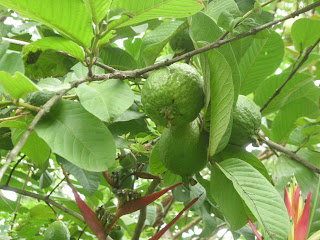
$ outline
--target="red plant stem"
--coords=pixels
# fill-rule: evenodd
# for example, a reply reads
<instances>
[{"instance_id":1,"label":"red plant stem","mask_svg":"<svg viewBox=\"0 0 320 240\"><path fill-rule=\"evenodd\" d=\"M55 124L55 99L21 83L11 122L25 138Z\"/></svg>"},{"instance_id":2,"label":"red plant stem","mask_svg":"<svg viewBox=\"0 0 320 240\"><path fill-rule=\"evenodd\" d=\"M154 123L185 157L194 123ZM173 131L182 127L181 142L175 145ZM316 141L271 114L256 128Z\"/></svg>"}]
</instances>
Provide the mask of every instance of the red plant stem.
<instances>
[{"instance_id":1,"label":"red plant stem","mask_svg":"<svg viewBox=\"0 0 320 240\"><path fill-rule=\"evenodd\" d=\"M249 224L251 228L258 240L262 240L262 238L260 234L258 233L253 224L250 218L247 216L247 219Z\"/></svg>"},{"instance_id":2,"label":"red plant stem","mask_svg":"<svg viewBox=\"0 0 320 240\"><path fill-rule=\"evenodd\" d=\"M61 166L63 173L68 184L72 190L74 195L77 206L81 213L86 223L90 228L95 235L97 236L98 240L104 240L108 237L107 236L104 230L104 227L100 220L99 220L95 214L87 204L82 200L74 186L72 184L70 180L63 167Z\"/></svg>"},{"instance_id":3,"label":"red plant stem","mask_svg":"<svg viewBox=\"0 0 320 240\"><path fill-rule=\"evenodd\" d=\"M26 114L23 114L19 115L11 117L0 119L0 122L3 122L12 120L20 118L26 116Z\"/></svg>"},{"instance_id":4,"label":"red plant stem","mask_svg":"<svg viewBox=\"0 0 320 240\"><path fill-rule=\"evenodd\" d=\"M172 226L181 216L185 211L189 208L200 198L202 194L196 198L194 199L185 206L183 210L179 212L177 216L169 223L157 233L152 237L148 239L150 240L157 240Z\"/></svg>"},{"instance_id":5,"label":"red plant stem","mask_svg":"<svg viewBox=\"0 0 320 240\"><path fill-rule=\"evenodd\" d=\"M300 218L297 223L297 225L295 225L294 234L296 240L304 240L306 237L308 228L309 214L310 205L311 191L309 191L309 192L306 199L302 214L301 214Z\"/></svg>"},{"instance_id":6,"label":"red plant stem","mask_svg":"<svg viewBox=\"0 0 320 240\"><path fill-rule=\"evenodd\" d=\"M124 203L120 206L118 206L118 208L114 217L112 221L109 225L106 231L106 234L108 234L115 223L121 216L134 212L143 208L153 202L167 192L182 184L183 183L177 183L177 184L147 196L142 197L134 199L130 201Z\"/></svg>"},{"instance_id":7,"label":"red plant stem","mask_svg":"<svg viewBox=\"0 0 320 240\"><path fill-rule=\"evenodd\" d=\"M289 218L291 218L293 214L292 212L291 203L289 199L287 188L284 188L284 202L287 209L288 214Z\"/></svg>"},{"instance_id":8,"label":"red plant stem","mask_svg":"<svg viewBox=\"0 0 320 240\"><path fill-rule=\"evenodd\" d=\"M154 193L150 195L134 199L130 201L124 203L118 208L117 213L121 216L134 212L141 209L141 208L145 207L156 200L157 199L170 190L171 190L182 184L183 183L177 183L177 184L162 190Z\"/></svg>"}]
</instances>

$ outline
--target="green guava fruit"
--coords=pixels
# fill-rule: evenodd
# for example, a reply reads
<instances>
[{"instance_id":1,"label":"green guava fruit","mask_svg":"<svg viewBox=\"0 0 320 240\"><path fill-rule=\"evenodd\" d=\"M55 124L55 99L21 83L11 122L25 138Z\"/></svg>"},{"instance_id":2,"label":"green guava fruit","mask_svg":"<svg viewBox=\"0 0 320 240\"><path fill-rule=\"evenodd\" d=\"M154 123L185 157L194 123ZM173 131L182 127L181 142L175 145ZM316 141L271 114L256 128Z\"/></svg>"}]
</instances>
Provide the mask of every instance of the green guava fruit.
<instances>
[{"instance_id":1,"label":"green guava fruit","mask_svg":"<svg viewBox=\"0 0 320 240\"><path fill-rule=\"evenodd\" d=\"M194 46L191 38L189 34L189 29L187 28L181 31L172 38L169 43L170 45L170 46L175 53L185 53L194 50Z\"/></svg>"},{"instance_id":2,"label":"green guava fruit","mask_svg":"<svg viewBox=\"0 0 320 240\"><path fill-rule=\"evenodd\" d=\"M121 240L124 234L124 231L122 227L119 228L121 229L112 230L110 231L109 236L114 240Z\"/></svg>"},{"instance_id":3,"label":"green guava fruit","mask_svg":"<svg viewBox=\"0 0 320 240\"><path fill-rule=\"evenodd\" d=\"M55 92L51 91L35 91L37 92L33 92L27 95L26 99L26 103L27 103L34 106L41 107L43 105L56 94Z\"/></svg>"},{"instance_id":4,"label":"green guava fruit","mask_svg":"<svg viewBox=\"0 0 320 240\"><path fill-rule=\"evenodd\" d=\"M235 108L233 112L233 123L231 135L229 141L232 145L243 146L247 145L252 142L258 134L261 126L261 117L260 108L249 98L243 95L239 95Z\"/></svg>"},{"instance_id":5,"label":"green guava fruit","mask_svg":"<svg viewBox=\"0 0 320 240\"><path fill-rule=\"evenodd\" d=\"M70 234L68 229L63 222L59 221L55 221L49 225L44 234L44 240L70 240Z\"/></svg>"},{"instance_id":6,"label":"green guava fruit","mask_svg":"<svg viewBox=\"0 0 320 240\"><path fill-rule=\"evenodd\" d=\"M13 144L11 138L11 132L10 128L2 127L4 128L0 128L0 151L1 149L4 150L11 150L13 148Z\"/></svg>"},{"instance_id":7,"label":"green guava fruit","mask_svg":"<svg viewBox=\"0 0 320 240\"><path fill-rule=\"evenodd\" d=\"M157 125L164 126L181 126L191 122L197 117L204 104L204 98L203 83L200 74L192 67L184 63L175 63L169 66L153 71L148 78L145 83L141 93L141 100L147 114Z\"/></svg>"},{"instance_id":8,"label":"green guava fruit","mask_svg":"<svg viewBox=\"0 0 320 240\"><path fill-rule=\"evenodd\" d=\"M207 137L204 132L200 130L200 127L197 120L185 125L167 128L164 130L160 139L159 144L160 159L166 168L173 173L183 176L190 176L193 174L198 172L204 168L207 162Z\"/></svg>"},{"instance_id":9,"label":"green guava fruit","mask_svg":"<svg viewBox=\"0 0 320 240\"><path fill-rule=\"evenodd\" d=\"M26 103L38 107L44 106L43 105L56 94L56 92L50 91L37 91L31 93L26 96ZM53 113L59 109L59 106L62 101L60 98L53 106L51 106L49 113ZM37 112L32 112L33 115L37 114L35 113ZM48 115L47 113L46 115Z\"/></svg>"}]
</instances>

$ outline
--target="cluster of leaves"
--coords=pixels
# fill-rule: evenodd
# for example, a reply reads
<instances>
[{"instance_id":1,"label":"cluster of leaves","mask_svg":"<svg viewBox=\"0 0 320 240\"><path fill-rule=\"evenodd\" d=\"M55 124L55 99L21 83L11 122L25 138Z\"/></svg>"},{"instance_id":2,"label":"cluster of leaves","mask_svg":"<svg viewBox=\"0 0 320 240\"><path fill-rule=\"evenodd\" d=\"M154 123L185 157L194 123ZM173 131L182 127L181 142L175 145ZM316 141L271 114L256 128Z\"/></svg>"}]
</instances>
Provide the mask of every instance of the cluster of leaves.
<instances>
[{"instance_id":1,"label":"cluster of leaves","mask_svg":"<svg viewBox=\"0 0 320 240\"><path fill-rule=\"evenodd\" d=\"M123 239L147 239L155 235L164 223L169 223L187 205L190 209L168 234L174 238L181 238L179 229L187 232L182 239L215 238L221 228L229 231L235 239L254 239L254 235L247 223L249 218L266 239L288 239L290 222L282 196L283 188L294 173L304 196L312 190L308 236L320 229L319 170L320 115L319 108L320 91L315 80L320 79L319 42L320 37L319 4L315 1L285 1L223 0L203 1L189 0L151 1L129 0L31 0L0 0L1 7L0 78L0 154L1 158L0 189L4 190L0 196L0 237L7 239L43 239L43 232L51 222L60 219L67 225L72 239L95 239L95 227L86 228L85 214L79 205L95 210L100 223L107 225L120 216L119 209L124 213L110 232L111 237L123 235ZM172 59L183 60L194 66L203 77L206 97L201 117L209 133L208 166L194 177L194 184L175 185L181 181L181 177L166 170L159 158L159 150L155 144L161 135L163 128L155 125L144 112L140 97L145 79L149 71L164 66ZM229 134L232 124L232 112L239 94L250 96L260 108L263 118L261 136L257 143L260 147L250 152L240 147L228 145ZM171 194L158 199L145 209L134 213L120 206L134 206L140 194L150 193L172 185L176 187ZM189 55L184 53L193 49L190 45L175 52L168 43L186 28L195 49L217 42L216 48ZM49 111L52 99L41 108L28 104L26 96L35 91L53 91L63 98ZM301 19L289 20L273 27L260 31L259 27L314 2L314 7L300 14ZM19 144L25 134L30 134L21 149ZM275 147L264 145L265 139L270 139ZM33 121L38 121L32 131L27 127ZM227 36L235 40L220 44ZM36 113L40 110L43 116L39 122ZM308 164L296 163L297 157ZM137 69L148 69L137 75ZM135 205L134 211L140 209L143 205ZM122 234L111 234L121 228ZM61 165L69 175L63 175ZM18 156L14 156L14 149L18 149ZM10 163L10 154L16 158Z\"/></svg>"}]
</instances>

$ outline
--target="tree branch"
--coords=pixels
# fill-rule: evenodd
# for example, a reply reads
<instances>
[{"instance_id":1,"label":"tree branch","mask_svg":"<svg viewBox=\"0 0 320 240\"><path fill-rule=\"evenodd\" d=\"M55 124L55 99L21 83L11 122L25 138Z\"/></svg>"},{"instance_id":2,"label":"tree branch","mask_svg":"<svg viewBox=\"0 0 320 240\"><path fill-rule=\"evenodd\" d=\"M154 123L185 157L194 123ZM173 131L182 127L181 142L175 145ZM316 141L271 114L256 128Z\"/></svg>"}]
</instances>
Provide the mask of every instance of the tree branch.
<instances>
[{"instance_id":1,"label":"tree branch","mask_svg":"<svg viewBox=\"0 0 320 240\"><path fill-rule=\"evenodd\" d=\"M85 77L72 82L68 88L58 91L56 95L51 98L46 104L42 106L40 110L34 118L16 145L8 155L7 157L7 161L1 169L0 172L0 182L2 178L4 173L11 162L13 161L20 151L26 140L32 131L43 115L49 111L52 105L56 102L66 93L70 90L77 87L81 84L87 82L111 79L132 79L140 77L144 74L151 71L174 63L184 59L189 58L196 55L212 49L217 48L223 45L251 35L254 35L260 31L291 18L293 18L316 7L320 6L320 2L316 2L309 5L282 18L249 30L233 37L227 39L221 40L217 40L212 43L205 46L172 59L168 60L140 69L125 71L116 70L116 71L111 73L98 75L94 75L90 77Z\"/></svg>"},{"instance_id":2,"label":"tree branch","mask_svg":"<svg viewBox=\"0 0 320 240\"><path fill-rule=\"evenodd\" d=\"M15 169L19 164L26 156L27 155L23 155L16 163L10 172L7 180L5 184L5 185L9 185L9 183L13 174L15 170Z\"/></svg>"},{"instance_id":3,"label":"tree branch","mask_svg":"<svg viewBox=\"0 0 320 240\"><path fill-rule=\"evenodd\" d=\"M141 232L142 232L146 218L146 213L147 207L140 209L140 212L137 224L136 225L133 235L131 239L132 240L139 240ZM145 196L149 195L154 192L156 188L160 182L160 180L158 179L154 179L149 186L145 194Z\"/></svg>"},{"instance_id":4,"label":"tree branch","mask_svg":"<svg viewBox=\"0 0 320 240\"><path fill-rule=\"evenodd\" d=\"M260 138L262 142L266 143L269 147L281 152L285 153L287 155L291 158L300 163L314 172L319 174L320 172L320 168L319 168L308 162L303 159L293 152L278 144L266 139Z\"/></svg>"},{"instance_id":5,"label":"tree branch","mask_svg":"<svg viewBox=\"0 0 320 240\"><path fill-rule=\"evenodd\" d=\"M66 213L76 218L84 223L86 223L85 222L82 216L79 214L67 208L53 200L44 196L31 192L16 188L7 186L5 185L0 185L0 189L5 190L11 191L22 195L31 197L36 199L41 200L47 203L52 205Z\"/></svg>"},{"instance_id":6,"label":"tree branch","mask_svg":"<svg viewBox=\"0 0 320 240\"><path fill-rule=\"evenodd\" d=\"M304 63L308 58L310 54L313 50L319 43L320 41L320 37L312 46L307 49L303 58L296 67L292 69L289 75L285 81L282 84L274 93L263 106L260 110L260 112L267 108L267 107L270 103L276 96L280 94L281 91L285 86L298 70Z\"/></svg>"},{"instance_id":7,"label":"tree branch","mask_svg":"<svg viewBox=\"0 0 320 240\"><path fill-rule=\"evenodd\" d=\"M180 229L179 232L178 232L171 237L171 239L176 239L180 237L180 235L181 235L186 231L187 231L191 228L195 226L196 224L200 222L202 218L199 216L193 220L189 223Z\"/></svg>"}]
</instances>

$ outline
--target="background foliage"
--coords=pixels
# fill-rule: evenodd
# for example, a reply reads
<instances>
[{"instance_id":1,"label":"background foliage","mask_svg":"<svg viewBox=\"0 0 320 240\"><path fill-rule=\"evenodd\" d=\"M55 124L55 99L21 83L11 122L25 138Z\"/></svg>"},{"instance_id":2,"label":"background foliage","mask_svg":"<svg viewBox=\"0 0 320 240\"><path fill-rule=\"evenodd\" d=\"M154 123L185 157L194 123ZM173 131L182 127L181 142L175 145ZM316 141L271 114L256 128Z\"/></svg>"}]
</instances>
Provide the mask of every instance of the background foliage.
<instances>
[{"instance_id":1,"label":"background foliage","mask_svg":"<svg viewBox=\"0 0 320 240\"><path fill-rule=\"evenodd\" d=\"M74 186L89 207L94 210L105 209L109 215L116 213L117 203L123 201L122 191L134 190L143 196L182 181L180 176L167 171L160 160L157 142L164 128L156 125L148 118L141 103L141 90L150 71L168 64L165 60L184 61L195 67L202 76L205 84L205 105L200 115L209 136L208 157L210 161L205 169L194 176L194 183L190 188L182 185L158 199L145 209L122 216L116 223L116 228L124 234L122 239L149 239L168 223L193 199L202 194L198 201L165 234L162 239L256 239L248 224L248 216L265 239L288 239L289 220L282 197L284 188L294 173L304 198L312 190L308 232L308 237L320 229L320 148L320 118L319 105L320 63L319 59L320 9L318 0L279 0L221 0L203 1L187 0L153 1L131 0L40 0L0 0L0 36L0 157L0 239L43 239L43 233L50 223L60 218L68 228L72 239L97 239L84 221L60 167L62 165ZM228 145L232 123L232 112L239 94L246 95L258 105L263 116L260 134L256 142L244 148ZM19 141L25 132L30 133L29 126L39 109L25 103L27 94L38 90L58 92L62 98L36 125L21 149ZM189 38L188 52L215 43L215 49L205 49L188 55L184 48L176 52L168 42L186 30ZM293 18L290 14L313 3L317 5ZM287 16L287 20L269 27L263 25ZM14 157L14 145L20 151ZM245 34L250 28L252 34Z\"/></svg>"}]
</instances>

